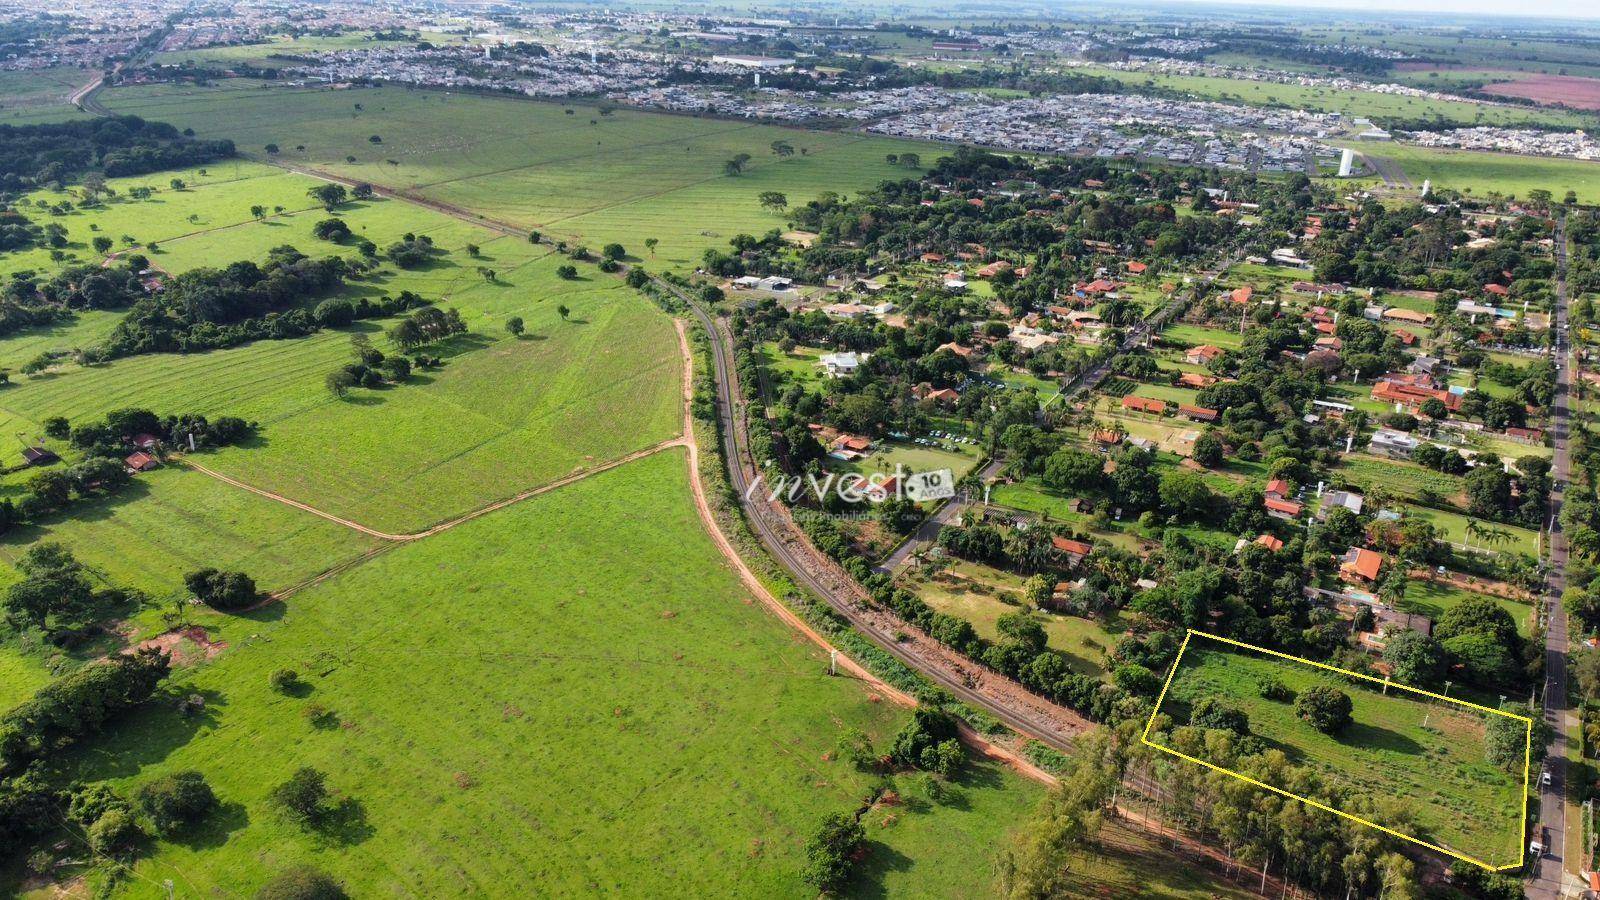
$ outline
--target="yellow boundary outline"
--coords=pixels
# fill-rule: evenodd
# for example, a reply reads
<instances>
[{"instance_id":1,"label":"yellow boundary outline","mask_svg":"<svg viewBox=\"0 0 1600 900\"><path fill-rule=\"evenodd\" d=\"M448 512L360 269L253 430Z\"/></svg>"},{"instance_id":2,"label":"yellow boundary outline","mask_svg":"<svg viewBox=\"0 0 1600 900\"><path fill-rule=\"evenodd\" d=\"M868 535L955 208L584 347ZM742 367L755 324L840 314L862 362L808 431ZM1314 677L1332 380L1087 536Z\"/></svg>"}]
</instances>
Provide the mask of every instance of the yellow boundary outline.
<instances>
[{"instance_id":1,"label":"yellow boundary outline","mask_svg":"<svg viewBox=\"0 0 1600 900\"><path fill-rule=\"evenodd\" d=\"M1527 798L1530 785L1532 718L1449 697L1414 687L1302 658L1228 638L1189 629L1173 663L1141 738L1144 745L1238 779L1316 808L1491 871L1501 871L1522 867L1522 861L1504 865L1494 865L1328 806L1315 800L1289 792L1237 772L1191 756L1148 740L1168 690L1192 638L1197 636L1363 680L1517 720L1527 725L1524 760L1525 765L1522 795L1522 818L1518 848L1527 833Z\"/></svg>"}]
</instances>

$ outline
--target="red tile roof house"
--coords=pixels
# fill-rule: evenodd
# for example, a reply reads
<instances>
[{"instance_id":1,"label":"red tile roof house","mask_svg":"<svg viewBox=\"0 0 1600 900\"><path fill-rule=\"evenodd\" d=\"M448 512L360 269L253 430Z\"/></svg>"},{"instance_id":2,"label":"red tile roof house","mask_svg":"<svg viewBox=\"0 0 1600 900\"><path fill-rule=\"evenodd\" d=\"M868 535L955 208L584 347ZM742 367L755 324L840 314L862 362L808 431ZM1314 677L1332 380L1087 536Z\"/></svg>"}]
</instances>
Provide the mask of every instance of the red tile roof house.
<instances>
[{"instance_id":1,"label":"red tile roof house","mask_svg":"<svg viewBox=\"0 0 1600 900\"><path fill-rule=\"evenodd\" d=\"M1271 535L1261 534L1253 543L1274 552L1280 550L1284 545L1283 541Z\"/></svg>"},{"instance_id":2,"label":"red tile roof house","mask_svg":"<svg viewBox=\"0 0 1600 900\"><path fill-rule=\"evenodd\" d=\"M1091 544L1058 536L1053 536L1052 541L1053 547L1064 555L1071 565L1077 565L1092 552L1093 548Z\"/></svg>"},{"instance_id":3,"label":"red tile roof house","mask_svg":"<svg viewBox=\"0 0 1600 900\"><path fill-rule=\"evenodd\" d=\"M1181 403L1178 408L1181 415L1193 421L1207 423L1216 421L1220 414L1219 410Z\"/></svg>"},{"instance_id":4,"label":"red tile roof house","mask_svg":"<svg viewBox=\"0 0 1600 900\"><path fill-rule=\"evenodd\" d=\"M1217 383L1218 379L1214 376L1185 372L1180 375L1177 384L1181 386L1199 389L1209 387Z\"/></svg>"},{"instance_id":5,"label":"red tile roof house","mask_svg":"<svg viewBox=\"0 0 1600 900\"><path fill-rule=\"evenodd\" d=\"M1341 559L1340 571L1342 575L1353 580L1359 580L1369 583L1376 582L1385 560L1381 553L1361 548L1350 548Z\"/></svg>"},{"instance_id":6,"label":"red tile roof house","mask_svg":"<svg viewBox=\"0 0 1600 900\"><path fill-rule=\"evenodd\" d=\"M1250 302L1253 296L1253 286L1248 285L1233 289L1230 295L1231 300L1236 304L1246 304Z\"/></svg>"},{"instance_id":7,"label":"red tile roof house","mask_svg":"<svg viewBox=\"0 0 1600 900\"><path fill-rule=\"evenodd\" d=\"M140 450L126 457L125 463L129 469L138 472L145 472L159 467L159 462L152 456Z\"/></svg>"},{"instance_id":8,"label":"red tile roof house","mask_svg":"<svg viewBox=\"0 0 1600 900\"><path fill-rule=\"evenodd\" d=\"M1284 520L1293 520L1298 518L1303 510L1303 506L1296 502L1271 498L1264 499L1264 506L1272 517Z\"/></svg>"},{"instance_id":9,"label":"red tile roof house","mask_svg":"<svg viewBox=\"0 0 1600 900\"><path fill-rule=\"evenodd\" d=\"M1286 480L1279 478L1270 479L1264 490L1264 497L1271 499L1286 499L1290 496L1291 492L1289 485Z\"/></svg>"},{"instance_id":10,"label":"red tile roof house","mask_svg":"<svg viewBox=\"0 0 1600 900\"><path fill-rule=\"evenodd\" d=\"M1150 413L1159 416L1164 414L1166 410L1166 404L1163 400L1139 397L1130 395L1122 397L1121 404L1122 408L1133 411Z\"/></svg>"},{"instance_id":11,"label":"red tile roof house","mask_svg":"<svg viewBox=\"0 0 1600 900\"><path fill-rule=\"evenodd\" d=\"M1206 365L1222 355L1223 351L1218 347L1211 345L1202 345L1188 349L1184 358L1187 363L1194 365Z\"/></svg>"},{"instance_id":12,"label":"red tile roof house","mask_svg":"<svg viewBox=\"0 0 1600 900\"><path fill-rule=\"evenodd\" d=\"M1142 274L1148 270L1148 265L1138 261L1130 261L1126 263L1126 270L1132 274Z\"/></svg>"},{"instance_id":13,"label":"red tile roof house","mask_svg":"<svg viewBox=\"0 0 1600 900\"><path fill-rule=\"evenodd\" d=\"M1495 283L1490 283L1483 286L1483 290L1487 293L1500 297L1504 297L1508 295L1508 287Z\"/></svg>"}]
</instances>

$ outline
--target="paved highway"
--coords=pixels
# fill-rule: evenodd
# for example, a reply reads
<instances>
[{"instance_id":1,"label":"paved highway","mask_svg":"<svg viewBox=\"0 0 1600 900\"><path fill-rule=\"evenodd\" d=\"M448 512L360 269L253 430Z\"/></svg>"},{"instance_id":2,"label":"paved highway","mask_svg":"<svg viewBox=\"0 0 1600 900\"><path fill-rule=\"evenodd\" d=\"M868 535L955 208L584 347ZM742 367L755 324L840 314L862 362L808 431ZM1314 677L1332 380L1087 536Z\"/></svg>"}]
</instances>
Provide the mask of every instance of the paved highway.
<instances>
[{"instance_id":1,"label":"paved highway","mask_svg":"<svg viewBox=\"0 0 1600 900\"><path fill-rule=\"evenodd\" d=\"M1570 473L1569 430L1570 349L1567 341L1568 299L1565 279L1567 264L1565 218L1558 219L1555 249L1557 263L1554 350L1558 362L1557 383L1552 406L1552 433L1554 448L1550 510L1550 551L1546 585L1547 625L1545 643L1544 721L1550 730L1545 767L1551 775L1551 784L1541 785L1539 827L1534 838L1545 843L1544 855L1534 863L1532 876L1527 887L1527 896L1539 900L1554 900L1563 894L1566 843L1565 822L1568 765L1566 757L1569 708L1567 686L1568 638L1567 617L1561 602L1569 547L1558 517Z\"/></svg>"}]
</instances>

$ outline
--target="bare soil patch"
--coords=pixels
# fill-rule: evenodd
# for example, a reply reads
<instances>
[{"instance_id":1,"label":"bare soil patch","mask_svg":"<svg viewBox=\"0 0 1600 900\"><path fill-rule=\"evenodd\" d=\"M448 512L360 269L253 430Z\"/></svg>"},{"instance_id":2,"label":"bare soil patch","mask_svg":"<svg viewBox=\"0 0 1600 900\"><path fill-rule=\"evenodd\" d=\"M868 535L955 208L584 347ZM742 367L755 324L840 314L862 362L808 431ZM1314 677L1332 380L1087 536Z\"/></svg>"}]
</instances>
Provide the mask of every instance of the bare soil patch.
<instances>
[{"instance_id":1,"label":"bare soil patch","mask_svg":"<svg viewBox=\"0 0 1600 900\"><path fill-rule=\"evenodd\" d=\"M149 647L160 649L168 653L174 665L184 665L212 659L227 647L227 642L211 641L207 629L196 625L166 632L141 642L127 652L131 652Z\"/></svg>"},{"instance_id":2,"label":"bare soil patch","mask_svg":"<svg viewBox=\"0 0 1600 900\"><path fill-rule=\"evenodd\" d=\"M1542 105L1560 104L1571 108L1600 110L1600 79L1574 76L1546 75L1534 75L1513 81L1490 84L1482 88L1483 92L1500 96L1530 99Z\"/></svg>"}]
</instances>

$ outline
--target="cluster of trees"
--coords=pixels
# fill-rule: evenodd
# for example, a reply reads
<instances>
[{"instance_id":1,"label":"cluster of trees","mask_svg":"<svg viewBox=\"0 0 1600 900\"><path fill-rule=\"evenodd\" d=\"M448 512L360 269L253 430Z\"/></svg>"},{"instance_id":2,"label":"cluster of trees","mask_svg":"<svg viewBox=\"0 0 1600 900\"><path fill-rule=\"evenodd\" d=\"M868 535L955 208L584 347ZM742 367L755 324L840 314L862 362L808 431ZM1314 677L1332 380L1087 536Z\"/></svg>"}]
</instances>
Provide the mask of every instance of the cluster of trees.
<instances>
[{"instance_id":1,"label":"cluster of trees","mask_svg":"<svg viewBox=\"0 0 1600 900\"><path fill-rule=\"evenodd\" d=\"M387 336L397 346L406 351L442 340L453 335L466 333L467 327L456 309L452 308L445 309L429 306L415 311L388 330Z\"/></svg>"},{"instance_id":2,"label":"cluster of trees","mask_svg":"<svg viewBox=\"0 0 1600 900\"><path fill-rule=\"evenodd\" d=\"M233 156L236 148L230 140L197 140L166 123L150 122L135 116L114 116L35 125L0 125L0 191L19 192L39 185L64 182L92 170L109 177L137 175L168 169L183 168Z\"/></svg>"},{"instance_id":3,"label":"cluster of trees","mask_svg":"<svg viewBox=\"0 0 1600 900\"><path fill-rule=\"evenodd\" d=\"M391 383L401 383L410 378L414 362L401 354L387 355L373 347L366 335L357 333L351 336L352 349L355 359L326 376L325 385L333 396L341 398L347 395L349 390L356 387L378 388ZM429 362L426 358L418 357L418 365ZM425 311L438 312L433 307L424 307Z\"/></svg>"},{"instance_id":4,"label":"cluster of trees","mask_svg":"<svg viewBox=\"0 0 1600 900\"><path fill-rule=\"evenodd\" d=\"M424 266L441 251L436 248L430 236L407 233L400 240L388 246L385 250L385 255L399 267L405 269L415 269Z\"/></svg>"},{"instance_id":5,"label":"cluster of trees","mask_svg":"<svg viewBox=\"0 0 1600 900\"><path fill-rule=\"evenodd\" d=\"M112 717L149 699L170 670L166 653L147 647L130 654L117 654L99 663L84 666L40 689L34 696L0 717L0 777L13 778L39 759L101 730Z\"/></svg>"},{"instance_id":6,"label":"cluster of trees","mask_svg":"<svg viewBox=\"0 0 1600 900\"><path fill-rule=\"evenodd\" d=\"M261 600L261 594L252 578L246 573L234 571L221 571L214 568L204 568L188 573L184 578L185 585L191 594L212 608L227 611L244 609L254 605Z\"/></svg>"},{"instance_id":7,"label":"cluster of trees","mask_svg":"<svg viewBox=\"0 0 1600 900\"><path fill-rule=\"evenodd\" d=\"M136 600L138 595L119 588L97 588L86 569L64 545L48 541L32 544L15 566L22 578L7 588L3 596L5 622L14 630L35 629L54 643L64 645L82 641L108 617Z\"/></svg>"},{"instance_id":8,"label":"cluster of trees","mask_svg":"<svg viewBox=\"0 0 1600 900\"><path fill-rule=\"evenodd\" d=\"M45 421L46 434L53 437L66 437L73 447L91 456L119 459L127 454L132 441L141 436L148 435L167 445L188 450L204 450L236 445L255 435L260 428L257 423L232 416L221 416L214 419L194 413L159 415L147 409L132 407L110 411L104 418L72 426L65 418L54 417Z\"/></svg>"},{"instance_id":9,"label":"cluster of trees","mask_svg":"<svg viewBox=\"0 0 1600 900\"><path fill-rule=\"evenodd\" d=\"M141 295L105 343L104 352L111 357L160 352L192 352L236 346L253 340L298 337L315 332L319 325L307 306L310 301L342 288L346 277L361 270L362 264L333 255L319 260L308 257L287 244L271 251L264 265L242 260L220 269L198 268L171 279L160 293Z\"/></svg>"}]
</instances>

